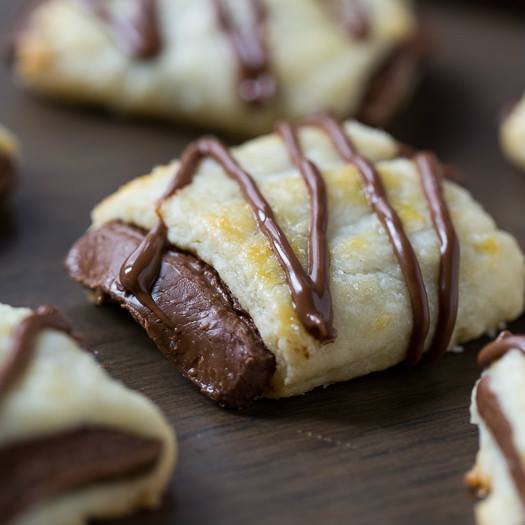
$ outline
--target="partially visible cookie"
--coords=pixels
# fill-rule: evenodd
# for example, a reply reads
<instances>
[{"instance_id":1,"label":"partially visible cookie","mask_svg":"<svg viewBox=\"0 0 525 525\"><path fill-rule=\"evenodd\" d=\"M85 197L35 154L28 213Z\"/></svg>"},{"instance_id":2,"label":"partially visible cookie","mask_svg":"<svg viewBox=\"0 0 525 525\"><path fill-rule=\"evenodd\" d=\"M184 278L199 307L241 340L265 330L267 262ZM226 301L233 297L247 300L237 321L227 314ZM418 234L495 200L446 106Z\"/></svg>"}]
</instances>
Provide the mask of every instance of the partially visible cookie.
<instances>
[{"instance_id":1,"label":"partially visible cookie","mask_svg":"<svg viewBox=\"0 0 525 525\"><path fill-rule=\"evenodd\" d=\"M97 364L91 354L81 348L71 333L69 325L59 312L51 307L41 307L35 311L0 304L0 487L0 522L4 525L81 525L91 519L117 517L141 508L156 507L171 475L175 460L175 441L173 433L160 412L150 401L113 380Z\"/></svg>"},{"instance_id":2,"label":"partially visible cookie","mask_svg":"<svg viewBox=\"0 0 525 525\"><path fill-rule=\"evenodd\" d=\"M514 336L504 331L497 340L483 349L479 356L479 362L486 369L473 391L471 407L471 421L478 426L480 445L475 465L466 478L466 482L485 499L476 506L476 520L479 525L520 525L525 523L525 342L525 336Z\"/></svg>"},{"instance_id":3,"label":"partially visible cookie","mask_svg":"<svg viewBox=\"0 0 525 525\"><path fill-rule=\"evenodd\" d=\"M316 111L328 110L340 116L355 115L373 125L384 125L411 90L423 50L419 24L410 3L403 0L216 0L42 0L21 25L12 50L14 71L21 82L31 89L64 100L93 104L122 112L196 124L242 134L255 134L269 131L276 120L301 118Z\"/></svg>"},{"instance_id":4,"label":"partially visible cookie","mask_svg":"<svg viewBox=\"0 0 525 525\"><path fill-rule=\"evenodd\" d=\"M4 128L0 125L0 200L11 191L14 185L16 176L16 168L17 146L15 138Z\"/></svg>"},{"instance_id":5,"label":"partially visible cookie","mask_svg":"<svg viewBox=\"0 0 525 525\"><path fill-rule=\"evenodd\" d=\"M520 168L525 169L525 96L518 103L514 105L512 109L503 122L500 133L500 138L503 149L510 161Z\"/></svg>"}]
</instances>

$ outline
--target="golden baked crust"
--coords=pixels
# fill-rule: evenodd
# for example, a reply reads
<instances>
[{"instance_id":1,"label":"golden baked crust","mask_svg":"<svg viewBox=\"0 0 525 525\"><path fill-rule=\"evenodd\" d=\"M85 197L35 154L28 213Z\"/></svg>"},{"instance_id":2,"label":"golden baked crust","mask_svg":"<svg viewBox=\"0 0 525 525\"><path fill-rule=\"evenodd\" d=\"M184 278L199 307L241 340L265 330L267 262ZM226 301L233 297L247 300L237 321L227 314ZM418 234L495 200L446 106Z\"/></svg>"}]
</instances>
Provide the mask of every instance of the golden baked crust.
<instances>
[{"instance_id":1,"label":"golden baked crust","mask_svg":"<svg viewBox=\"0 0 525 525\"><path fill-rule=\"evenodd\" d=\"M334 342L324 345L307 333L297 317L284 274L265 237L258 228L251 210L234 182L210 159L202 163L193 182L164 202L160 211L168 229L168 240L176 247L192 252L214 268L255 323L267 347L277 358L277 370L267 396L286 396L303 393L317 386L344 380L391 366L405 359L412 326L411 306L404 278L385 231L366 200L361 179L355 167L341 161L324 132L304 127L299 134L305 156L315 162L322 174L328 190L330 277L335 326L338 336ZM446 181L444 191L460 243L459 309L452 344L472 339L519 315L523 309L524 267L523 256L515 240L497 228L492 220L464 189ZM419 260L429 299L432 328L437 316L437 287L440 259L438 242L414 162L397 156L398 145L389 135L350 121L345 128L358 150L373 161L386 188L390 201L400 217ZM305 264L309 217L308 197L301 175L291 163L281 140L276 134L252 141L232 151L241 166L252 175L301 261ZM178 166L176 161L128 184L100 204L93 213L93 229L116 219L148 230L156 224L155 202L164 193Z\"/></svg>"}]
</instances>

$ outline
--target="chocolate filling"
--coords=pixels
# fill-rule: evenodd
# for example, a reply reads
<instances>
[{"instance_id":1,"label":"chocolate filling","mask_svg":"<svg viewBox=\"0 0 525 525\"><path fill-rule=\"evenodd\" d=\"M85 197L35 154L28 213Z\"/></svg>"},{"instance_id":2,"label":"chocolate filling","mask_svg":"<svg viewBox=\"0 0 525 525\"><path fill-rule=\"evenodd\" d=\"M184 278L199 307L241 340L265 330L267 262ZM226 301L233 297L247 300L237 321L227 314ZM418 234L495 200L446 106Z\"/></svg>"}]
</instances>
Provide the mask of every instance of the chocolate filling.
<instances>
[{"instance_id":1,"label":"chocolate filling","mask_svg":"<svg viewBox=\"0 0 525 525\"><path fill-rule=\"evenodd\" d=\"M274 356L264 345L252 320L240 307L215 271L195 256L170 247L165 251L161 261L160 274L151 291L151 297L175 328L171 328L161 321L150 308L144 305L132 294L126 292L120 282L119 273L124 263L145 239L146 233L135 227L115 222L87 233L73 246L66 260L67 269L75 280L122 305L146 331L164 355L174 363L178 369L206 395L225 407L238 408L245 407L262 394L268 386L276 367Z\"/></svg>"},{"instance_id":2,"label":"chocolate filling","mask_svg":"<svg viewBox=\"0 0 525 525\"><path fill-rule=\"evenodd\" d=\"M7 195L13 188L15 182L16 172L14 164L12 158L8 155L0 151L0 199Z\"/></svg>"},{"instance_id":3,"label":"chocolate filling","mask_svg":"<svg viewBox=\"0 0 525 525\"><path fill-rule=\"evenodd\" d=\"M153 468L158 461L161 453L161 444L158 440L133 436L118 430L93 426L5 445L0 450L0 523L7 523L16 516L29 508L62 495L69 491L97 483L113 481L142 474Z\"/></svg>"}]
</instances>

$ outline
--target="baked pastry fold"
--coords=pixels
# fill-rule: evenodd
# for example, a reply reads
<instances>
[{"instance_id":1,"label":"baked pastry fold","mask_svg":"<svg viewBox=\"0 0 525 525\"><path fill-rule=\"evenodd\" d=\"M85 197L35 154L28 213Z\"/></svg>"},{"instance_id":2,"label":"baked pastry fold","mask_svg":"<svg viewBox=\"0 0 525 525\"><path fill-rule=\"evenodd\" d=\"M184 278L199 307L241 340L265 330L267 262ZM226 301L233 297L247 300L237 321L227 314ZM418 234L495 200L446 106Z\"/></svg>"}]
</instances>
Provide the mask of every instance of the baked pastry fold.
<instances>
[{"instance_id":1,"label":"baked pastry fold","mask_svg":"<svg viewBox=\"0 0 525 525\"><path fill-rule=\"evenodd\" d=\"M12 55L15 74L27 88L61 99L101 106L121 112L191 123L243 134L267 133L277 119L299 119L316 111L329 110L341 116L356 115L376 125L385 123L408 93L423 51L418 24L409 2L400 0L248 0L43 0L26 18L15 38Z\"/></svg>"},{"instance_id":2,"label":"baked pastry fold","mask_svg":"<svg viewBox=\"0 0 525 525\"><path fill-rule=\"evenodd\" d=\"M139 508L156 507L173 470L176 448L173 433L158 409L142 395L131 391L110 378L71 334L69 326L57 310L51 307L42 307L33 312L28 309L0 305L0 476L2 488L0 496L0 521L7 525L68 525L85 523L89 520L121 516Z\"/></svg>"},{"instance_id":3,"label":"baked pastry fold","mask_svg":"<svg viewBox=\"0 0 525 525\"><path fill-rule=\"evenodd\" d=\"M509 332L504 332L480 353L479 360L481 365L487 367L473 391L471 407L471 419L473 424L477 425L479 432L479 450L474 468L467 474L466 483L476 490L485 498L475 506L476 522L481 525L518 525L525 522L525 428L523 416L525 408L525 336L512 336Z\"/></svg>"},{"instance_id":4,"label":"baked pastry fold","mask_svg":"<svg viewBox=\"0 0 525 525\"><path fill-rule=\"evenodd\" d=\"M387 134L351 121L342 126L330 118L319 118L311 125L294 128L283 123L278 134L263 136L229 152L214 139L205 139L189 146L182 160L155 169L151 174L130 182L95 208L91 229L72 249L66 262L72 278L124 305L143 324L163 352L210 397L233 407L259 395L278 397L302 394L317 386L326 385L390 367L406 359L416 364L425 348L436 357L451 346L472 339L519 315L523 309L524 259L515 239L501 230L464 189L434 173L439 167L429 154L400 158L400 145ZM230 345L219 333L233 334L230 324L201 306L182 313L180 304L193 304L203 286L185 275L178 287L175 254L182 254L215 274L223 308L243 319L246 339ZM227 366L220 370L221 360L249 363L250 375ZM224 399L224 376L229 376L227 389L249 391L249 395ZM202 339L213 340L213 353L203 346ZM128 277L132 268L139 280L130 284ZM211 374L202 370L217 357ZM156 257L161 268L156 272L150 264ZM165 240L169 260L162 259ZM184 355L192 355L190 362L182 363ZM253 366L262 372L254 379ZM158 235L163 224L166 238ZM169 272L169 287L163 284Z\"/></svg>"}]
</instances>

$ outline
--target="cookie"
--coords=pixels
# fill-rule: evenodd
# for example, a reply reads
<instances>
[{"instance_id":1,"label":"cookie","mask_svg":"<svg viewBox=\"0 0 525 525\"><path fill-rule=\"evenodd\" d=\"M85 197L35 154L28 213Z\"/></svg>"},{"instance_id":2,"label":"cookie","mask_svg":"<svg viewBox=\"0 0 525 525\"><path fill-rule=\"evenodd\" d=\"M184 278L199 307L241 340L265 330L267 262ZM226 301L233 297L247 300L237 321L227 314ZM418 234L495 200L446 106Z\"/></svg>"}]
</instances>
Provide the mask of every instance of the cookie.
<instances>
[{"instance_id":1,"label":"cookie","mask_svg":"<svg viewBox=\"0 0 525 525\"><path fill-rule=\"evenodd\" d=\"M66 262L71 277L106 298L120 303L142 325L164 354L207 395L225 406L243 406L259 396L281 397L302 394L314 388L387 368L405 360L417 365L426 349L430 358L437 358L451 346L477 337L504 321L517 317L523 309L524 259L515 239L499 229L465 189L443 178L444 169L431 153L418 153L410 157L402 156L407 150L385 133L351 121L343 125L329 117L317 117L303 126L279 125L277 133L256 139L230 151L218 139L204 138L190 145L179 160L132 181L94 209L92 227L71 249Z\"/></svg>"},{"instance_id":2,"label":"cookie","mask_svg":"<svg viewBox=\"0 0 525 525\"><path fill-rule=\"evenodd\" d=\"M171 474L175 459L175 441L173 433L160 412L150 401L113 380L100 368L91 354L81 348L68 323L55 308L47 306L34 310L0 305L0 474L2 490L0 494L0 522L6 525L65 525L85 523L89 520L122 516L137 509L157 506Z\"/></svg>"},{"instance_id":3,"label":"cookie","mask_svg":"<svg viewBox=\"0 0 525 525\"><path fill-rule=\"evenodd\" d=\"M255 134L269 131L277 119L298 119L316 111L329 110L340 116L356 115L374 125L386 124L408 93L424 49L418 22L409 3L403 0L235 0L42 0L18 27L11 54L15 74L24 86L58 99L102 106L122 113L166 119L205 126L240 134Z\"/></svg>"},{"instance_id":4,"label":"cookie","mask_svg":"<svg viewBox=\"0 0 525 525\"><path fill-rule=\"evenodd\" d=\"M479 450L474 468L466 477L466 482L484 498L476 507L476 522L481 525L513 525L525 522L525 465L523 460L525 449L525 426L523 422L523 414L525 410L525 336L514 336L508 332L503 332L496 341L484 348L479 355L479 363L486 369L473 391L471 407L471 420L479 429Z\"/></svg>"}]
</instances>

